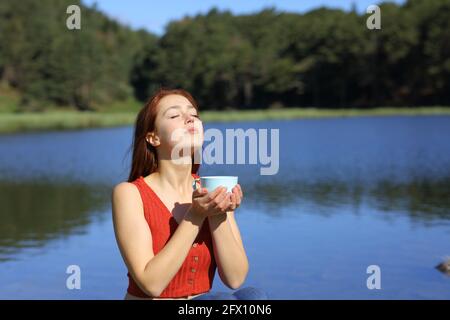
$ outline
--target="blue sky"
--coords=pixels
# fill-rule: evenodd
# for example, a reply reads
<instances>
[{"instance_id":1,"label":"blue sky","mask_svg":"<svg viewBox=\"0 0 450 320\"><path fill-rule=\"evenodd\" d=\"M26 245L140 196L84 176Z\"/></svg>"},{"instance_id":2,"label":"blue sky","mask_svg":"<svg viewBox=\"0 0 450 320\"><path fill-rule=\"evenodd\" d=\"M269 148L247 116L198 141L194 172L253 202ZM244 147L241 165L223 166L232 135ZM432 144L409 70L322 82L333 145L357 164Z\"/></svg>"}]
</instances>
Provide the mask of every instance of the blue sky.
<instances>
[{"instance_id":1,"label":"blue sky","mask_svg":"<svg viewBox=\"0 0 450 320\"><path fill-rule=\"evenodd\" d=\"M276 1L270 0L233 0L225 1L203 0L167 0L163 1L139 0L82 0L84 4L91 5L96 2L99 9L115 19L134 28L143 28L160 35L164 32L164 28L167 23L172 20L179 19L186 15L194 15L208 12L210 8L216 7L222 10L227 9L231 11L235 14L240 14L256 12L268 7L275 7L280 11L298 12L302 13L321 6L325 6L333 8L340 8L344 10L349 10L354 2L359 13L364 11L369 5L380 3L380 0L321 0L317 1L307 0L280 0ZM391 2L404 3L404 0L391 0Z\"/></svg>"}]
</instances>

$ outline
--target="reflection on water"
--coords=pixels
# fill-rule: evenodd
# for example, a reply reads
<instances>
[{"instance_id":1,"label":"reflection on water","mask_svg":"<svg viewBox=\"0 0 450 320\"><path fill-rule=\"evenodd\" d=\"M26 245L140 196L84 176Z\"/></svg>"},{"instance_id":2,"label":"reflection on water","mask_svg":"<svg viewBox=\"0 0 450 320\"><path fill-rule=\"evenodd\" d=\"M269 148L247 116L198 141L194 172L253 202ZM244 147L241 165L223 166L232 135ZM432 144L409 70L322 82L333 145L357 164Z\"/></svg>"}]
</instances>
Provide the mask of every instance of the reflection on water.
<instances>
[{"instance_id":1,"label":"reflection on water","mask_svg":"<svg viewBox=\"0 0 450 320\"><path fill-rule=\"evenodd\" d=\"M314 214L327 216L336 211L326 209L342 206L359 207L364 203L382 212L408 215L413 221L420 222L450 220L450 177L440 180L416 180L401 183L393 181L383 180L371 185L355 181L351 182L334 180L312 183L290 181L286 183L277 182L262 184L245 184L246 201L245 206L249 208L262 209L261 213L274 217L281 216L281 207L312 207ZM42 246L48 241L55 238L83 232L84 228L96 218L106 218L103 213L109 210L110 202L110 186L101 184L93 185L78 183L65 183L26 181L0 181L0 202L2 206L0 213L0 261L10 259L20 248ZM301 215L302 211L292 210L290 215Z\"/></svg>"},{"instance_id":2,"label":"reflection on water","mask_svg":"<svg viewBox=\"0 0 450 320\"><path fill-rule=\"evenodd\" d=\"M377 187L370 191L369 204L383 211L404 211L413 219L427 221L444 219L447 220L450 218L450 177L446 177L441 180L436 181L422 180L414 181L410 183L397 184L392 181L382 181Z\"/></svg>"},{"instance_id":3,"label":"reflection on water","mask_svg":"<svg viewBox=\"0 0 450 320\"><path fill-rule=\"evenodd\" d=\"M326 214L332 211L325 209L343 205L359 207L363 202L378 210L388 212L403 212L407 214L413 219L418 221L441 220L450 220L450 177L446 177L440 180L432 180L420 179L407 182L401 182L382 180L372 184L364 183L357 181L346 181L332 180L321 182L292 182L286 183L278 182L263 184L256 183L252 185L246 185L247 198L253 206L268 209L261 212L276 216L280 214L280 210L275 210L283 206L293 206L299 204L312 206L317 214ZM297 211L292 212L296 215L301 213Z\"/></svg>"},{"instance_id":4,"label":"reflection on water","mask_svg":"<svg viewBox=\"0 0 450 320\"><path fill-rule=\"evenodd\" d=\"M83 232L83 227L89 224L95 216L107 206L107 193L104 186L86 185L74 183L64 184L47 183L32 181L0 181L0 201L1 205L0 218L0 260L10 259L20 248L42 246L49 240L79 232Z\"/></svg>"}]
</instances>

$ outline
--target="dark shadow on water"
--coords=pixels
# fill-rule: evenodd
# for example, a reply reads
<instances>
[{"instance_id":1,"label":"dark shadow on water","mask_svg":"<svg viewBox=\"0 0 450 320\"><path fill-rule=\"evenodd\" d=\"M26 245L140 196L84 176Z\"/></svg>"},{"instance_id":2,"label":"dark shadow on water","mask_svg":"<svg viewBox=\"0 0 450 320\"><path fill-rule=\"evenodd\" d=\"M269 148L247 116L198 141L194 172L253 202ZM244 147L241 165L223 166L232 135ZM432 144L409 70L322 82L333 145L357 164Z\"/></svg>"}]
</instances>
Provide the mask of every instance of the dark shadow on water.
<instances>
[{"instance_id":1,"label":"dark shadow on water","mask_svg":"<svg viewBox=\"0 0 450 320\"><path fill-rule=\"evenodd\" d=\"M306 212L325 217L338 214L340 206L346 212L350 211L356 214L367 214L365 208L372 208L381 213L381 218L388 220L405 215L413 221L426 225L430 224L447 223L450 219L450 176L439 180L425 179L413 179L407 182L400 182L381 180L371 183L356 181L344 181L333 179L325 181L302 181L274 179L269 183L256 182L251 184L243 184L245 207L260 210L261 213L275 217L282 217L285 213L279 208L287 208L289 215L301 215ZM17 257L23 249L31 247L40 247L52 240L71 235L84 233L88 225L97 219L109 219L110 203L111 185L104 183L86 184L68 180L58 181L25 181L0 181L0 201L1 205L0 218L0 262Z\"/></svg>"},{"instance_id":2,"label":"dark shadow on water","mask_svg":"<svg viewBox=\"0 0 450 320\"><path fill-rule=\"evenodd\" d=\"M9 260L23 248L44 246L49 240L77 233L83 233L85 228L95 218L101 219L102 214L109 204L109 191L108 186L94 185L87 185L76 183L53 183L30 181L0 181L0 201L1 205L0 218L0 261Z\"/></svg>"},{"instance_id":3,"label":"dark shadow on water","mask_svg":"<svg viewBox=\"0 0 450 320\"><path fill-rule=\"evenodd\" d=\"M385 213L387 219L391 218L390 214L394 212L405 212L412 220L424 222L436 220L450 220L450 176L437 180L418 178L405 182L382 180L371 183L356 181L346 181L334 180L310 182L282 181L275 181L271 183L261 184L257 183L252 185L243 186L249 206L261 209L265 213L276 217L281 215L280 208L289 207L310 208L310 212L325 215L331 215L334 210L325 210L342 206L357 208L363 205L368 206ZM302 214L299 209L298 214Z\"/></svg>"}]
</instances>

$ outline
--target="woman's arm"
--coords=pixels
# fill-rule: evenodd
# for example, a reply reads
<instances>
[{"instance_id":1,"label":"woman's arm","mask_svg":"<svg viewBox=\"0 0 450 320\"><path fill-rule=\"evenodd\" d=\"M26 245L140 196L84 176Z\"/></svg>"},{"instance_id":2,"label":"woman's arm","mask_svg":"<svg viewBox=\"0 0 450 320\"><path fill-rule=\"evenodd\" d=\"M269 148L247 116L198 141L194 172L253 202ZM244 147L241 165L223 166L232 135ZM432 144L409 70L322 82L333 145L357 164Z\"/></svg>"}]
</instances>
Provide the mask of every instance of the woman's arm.
<instances>
[{"instance_id":1,"label":"woman's arm","mask_svg":"<svg viewBox=\"0 0 450 320\"><path fill-rule=\"evenodd\" d=\"M231 211L227 212L228 219L227 220L230 224L230 225L233 235L240 246L241 250L245 253L245 251L243 243L239 229L235 219L234 212L235 211Z\"/></svg>"},{"instance_id":2,"label":"woman's arm","mask_svg":"<svg viewBox=\"0 0 450 320\"><path fill-rule=\"evenodd\" d=\"M153 254L152 235L144 216L142 201L139 192L135 186L130 183L124 182L117 185L113 190L112 197L113 220L116 237L120 251L131 275L132 275L138 285L146 294L154 297L159 296L179 270L188 254L190 249L198 234L205 218L188 211L184 218L177 228L174 234L161 251L155 255Z\"/></svg>"},{"instance_id":3,"label":"woman's arm","mask_svg":"<svg viewBox=\"0 0 450 320\"><path fill-rule=\"evenodd\" d=\"M238 289L243 283L247 275L249 267L248 260L232 213L228 212L225 214L216 216L208 217L208 221L213 239L214 254L218 268L218 272L221 279L225 285L232 289Z\"/></svg>"}]
</instances>

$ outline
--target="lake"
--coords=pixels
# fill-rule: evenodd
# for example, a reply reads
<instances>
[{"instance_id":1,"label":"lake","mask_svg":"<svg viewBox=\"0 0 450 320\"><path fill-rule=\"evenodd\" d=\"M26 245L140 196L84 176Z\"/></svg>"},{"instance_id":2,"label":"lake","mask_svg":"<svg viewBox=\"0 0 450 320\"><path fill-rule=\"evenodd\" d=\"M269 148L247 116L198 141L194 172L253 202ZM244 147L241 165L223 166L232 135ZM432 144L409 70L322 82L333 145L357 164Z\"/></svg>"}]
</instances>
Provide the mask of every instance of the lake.
<instances>
[{"instance_id":1,"label":"lake","mask_svg":"<svg viewBox=\"0 0 450 320\"><path fill-rule=\"evenodd\" d=\"M237 175L244 192L244 201L235 214L250 263L250 270L244 286L262 287L272 299L450 299L450 278L434 268L450 254L450 116L391 116L387 117L362 117L205 124L205 128L279 129L280 141L279 172L274 176L259 175L261 165L203 165L199 175ZM123 299L127 285L126 269L116 245L112 226L110 197L112 186L127 179L130 157L129 152L133 127L121 127L106 129L0 135L0 299ZM78 265L81 269L81 290L66 289L66 270L69 265ZM379 266L381 289L369 290L367 286L367 268L372 265ZM227 290L216 273L213 290Z\"/></svg>"}]
</instances>

